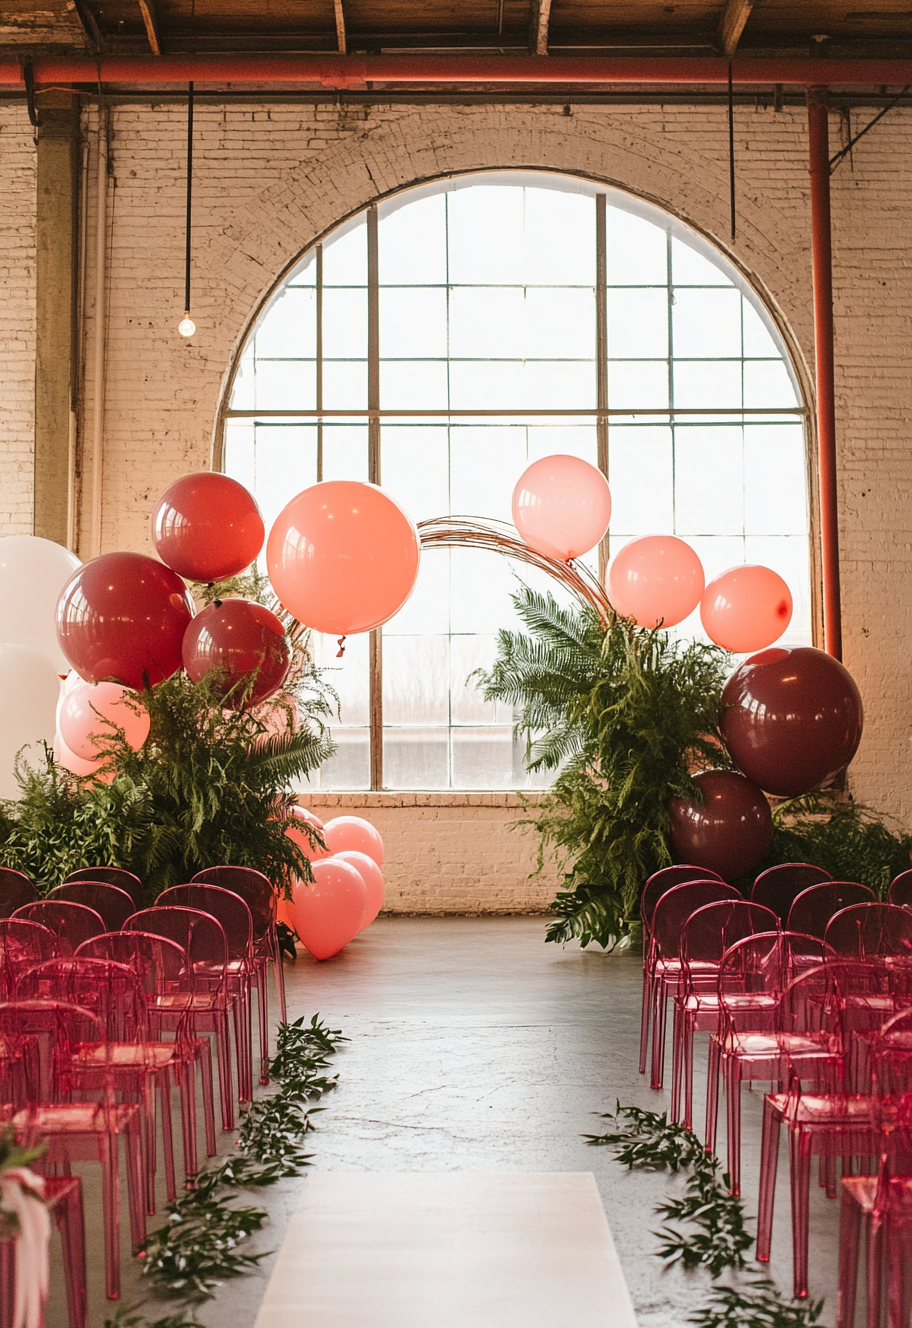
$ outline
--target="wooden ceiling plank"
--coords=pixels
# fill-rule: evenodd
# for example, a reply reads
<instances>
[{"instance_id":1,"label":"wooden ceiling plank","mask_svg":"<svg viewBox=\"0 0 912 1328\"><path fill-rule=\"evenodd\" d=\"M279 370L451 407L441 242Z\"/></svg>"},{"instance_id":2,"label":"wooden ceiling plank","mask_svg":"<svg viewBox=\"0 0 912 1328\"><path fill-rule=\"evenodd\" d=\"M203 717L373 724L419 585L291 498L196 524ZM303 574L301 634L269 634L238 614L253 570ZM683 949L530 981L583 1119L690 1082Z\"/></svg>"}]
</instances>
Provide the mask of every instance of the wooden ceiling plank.
<instances>
[{"instance_id":1,"label":"wooden ceiling plank","mask_svg":"<svg viewBox=\"0 0 912 1328\"><path fill-rule=\"evenodd\" d=\"M552 0L532 0L532 10L529 41L529 49L531 54L543 56L548 55L548 45L550 14Z\"/></svg>"},{"instance_id":2,"label":"wooden ceiling plank","mask_svg":"<svg viewBox=\"0 0 912 1328\"><path fill-rule=\"evenodd\" d=\"M727 0L721 16L718 31L718 44L722 54L730 58L735 52L753 6L754 0Z\"/></svg>"},{"instance_id":3,"label":"wooden ceiling plank","mask_svg":"<svg viewBox=\"0 0 912 1328\"><path fill-rule=\"evenodd\" d=\"M162 50L159 34L157 15L154 0L138 0L150 48L153 54L161 56Z\"/></svg>"},{"instance_id":4,"label":"wooden ceiling plank","mask_svg":"<svg viewBox=\"0 0 912 1328\"><path fill-rule=\"evenodd\" d=\"M342 0L333 0L334 8L338 50L340 54L346 54L347 49L345 19Z\"/></svg>"}]
</instances>

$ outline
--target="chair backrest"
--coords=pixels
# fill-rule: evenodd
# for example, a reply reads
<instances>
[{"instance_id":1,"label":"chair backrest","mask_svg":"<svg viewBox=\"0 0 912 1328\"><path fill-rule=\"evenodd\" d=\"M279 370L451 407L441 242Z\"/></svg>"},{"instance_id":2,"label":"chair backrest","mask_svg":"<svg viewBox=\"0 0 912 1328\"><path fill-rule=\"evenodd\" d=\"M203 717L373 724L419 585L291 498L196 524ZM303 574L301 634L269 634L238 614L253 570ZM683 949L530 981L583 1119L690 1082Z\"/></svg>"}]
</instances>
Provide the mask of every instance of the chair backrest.
<instances>
[{"instance_id":1,"label":"chair backrest","mask_svg":"<svg viewBox=\"0 0 912 1328\"><path fill-rule=\"evenodd\" d=\"M862 961L870 957L903 957L912 961L912 912L890 903L867 902L847 907L834 915L827 926L824 939L828 948L842 958Z\"/></svg>"},{"instance_id":2,"label":"chair backrest","mask_svg":"<svg viewBox=\"0 0 912 1328\"><path fill-rule=\"evenodd\" d=\"M56 935L43 925L20 918L5 918L0 921L0 990L3 994L1 999L11 999L19 975L32 966L57 956L58 942Z\"/></svg>"},{"instance_id":3,"label":"chair backrest","mask_svg":"<svg viewBox=\"0 0 912 1328\"><path fill-rule=\"evenodd\" d=\"M771 867L757 877L752 888L751 900L771 909L777 914L783 926L786 924L791 906L797 896L809 887L830 881L832 876L823 869L807 863L786 863Z\"/></svg>"},{"instance_id":4,"label":"chair backrest","mask_svg":"<svg viewBox=\"0 0 912 1328\"><path fill-rule=\"evenodd\" d=\"M103 934L107 929L101 916L93 909L81 904L64 900L45 899L23 906L12 916L36 922L54 932L58 939L58 955L72 955L81 943L93 936Z\"/></svg>"},{"instance_id":5,"label":"chair backrest","mask_svg":"<svg viewBox=\"0 0 912 1328\"><path fill-rule=\"evenodd\" d=\"M739 899L728 899L707 904L694 911L686 920L681 931L681 960L687 970L692 964L718 966L731 946L747 937L779 931L778 918L772 911L760 905Z\"/></svg>"},{"instance_id":6,"label":"chair backrest","mask_svg":"<svg viewBox=\"0 0 912 1328\"><path fill-rule=\"evenodd\" d=\"M187 953L178 943L165 937L145 932L124 929L85 941L76 954L75 958L103 959L127 965L141 978L146 995L159 995L192 981L192 970Z\"/></svg>"},{"instance_id":7,"label":"chair backrest","mask_svg":"<svg viewBox=\"0 0 912 1328\"><path fill-rule=\"evenodd\" d=\"M79 1088L80 1099L109 1101L113 1083L109 1075L110 1063L104 1053L107 1045L103 1025L91 1012L66 1002L31 999L0 1003L0 1043L6 1056L14 1056L22 1066L24 1073L4 1078L17 1089L14 1106L25 1106L68 1102L75 1088ZM97 1047L103 1052L95 1061L99 1079L97 1092L76 1083L73 1068L73 1056L76 1048ZM85 1109L80 1106L80 1112L84 1125Z\"/></svg>"},{"instance_id":8,"label":"chair backrest","mask_svg":"<svg viewBox=\"0 0 912 1328\"><path fill-rule=\"evenodd\" d=\"M102 1025L109 1040L119 1042L135 1042L145 1037L147 1021L145 999L140 978L129 965L108 960L83 957L72 957L51 960L38 965L22 974L17 984L13 999L62 1001L90 1011Z\"/></svg>"},{"instance_id":9,"label":"chair backrest","mask_svg":"<svg viewBox=\"0 0 912 1328\"><path fill-rule=\"evenodd\" d=\"M669 890L678 885L705 880L723 880L716 873L699 867L685 864L676 864L661 869L648 878L641 893L640 908L644 929L647 934L651 931L653 915L658 900Z\"/></svg>"},{"instance_id":10,"label":"chair backrest","mask_svg":"<svg viewBox=\"0 0 912 1328\"><path fill-rule=\"evenodd\" d=\"M868 902L874 902L875 896L870 888L859 883L830 881L809 887L797 896L790 909L787 922L787 930L823 938L829 921L836 913L853 904Z\"/></svg>"},{"instance_id":11,"label":"chair backrest","mask_svg":"<svg viewBox=\"0 0 912 1328\"><path fill-rule=\"evenodd\" d=\"M0 918L9 918L20 907L37 899L37 891L31 879L23 872L8 867L0 867Z\"/></svg>"},{"instance_id":12,"label":"chair backrest","mask_svg":"<svg viewBox=\"0 0 912 1328\"><path fill-rule=\"evenodd\" d=\"M775 998L775 1005L790 982L803 971L824 964L825 946L819 939L788 932L771 930L748 936L732 945L725 953L719 966L718 989L721 1007L730 1017L730 1026L738 1027L738 1014L745 1010L753 1016L756 1011L756 1000L745 999L764 993Z\"/></svg>"},{"instance_id":13,"label":"chair backrest","mask_svg":"<svg viewBox=\"0 0 912 1328\"><path fill-rule=\"evenodd\" d=\"M265 874L250 868L228 865L203 869L192 878L191 884L206 884L218 886L238 895L247 903L252 916L254 939L259 941L276 921L277 893Z\"/></svg>"},{"instance_id":14,"label":"chair backrest","mask_svg":"<svg viewBox=\"0 0 912 1328\"><path fill-rule=\"evenodd\" d=\"M888 901L892 904L904 907L912 907L912 868L897 875L891 882L888 893Z\"/></svg>"},{"instance_id":15,"label":"chair backrest","mask_svg":"<svg viewBox=\"0 0 912 1328\"><path fill-rule=\"evenodd\" d=\"M219 921L212 915L196 909L177 906L157 906L137 912L127 922L125 930L151 934L173 941L184 951L195 971L202 967L208 972L218 966L224 975L227 968L228 957L225 933Z\"/></svg>"},{"instance_id":16,"label":"chair backrest","mask_svg":"<svg viewBox=\"0 0 912 1328\"><path fill-rule=\"evenodd\" d=\"M64 883L76 881L95 881L113 885L123 890L131 896L137 910L144 908L146 904L145 890L143 884L136 875L122 868L111 866L85 867L69 874Z\"/></svg>"},{"instance_id":17,"label":"chair backrest","mask_svg":"<svg viewBox=\"0 0 912 1328\"><path fill-rule=\"evenodd\" d=\"M128 919L137 909L131 896L118 887L101 882L87 881L71 881L56 887L47 897L51 899L67 900L93 909L102 917L107 931L119 931Z\"/></svg>"},{"instance_id":18,"label":"chair backrest","mask_svg":"<svg viewBox=\"0 0 912 1328\"><path fill-rule=\"evenodd\" d=\"M253 938L253 928L251 912L245 900L231 891L218 886L203 884L188 884L171 887L157 898L156 907L176 906L200 910L218 919L225 933L229 961L245 960L250 954Z\"/></svg>"},{"instance_id":19,"label":"chair backrest","mask_svg":"<svg viewBox=\"0 0 912 1328\"><path fill-rule=\"evenodd\" d=\"M700 880L675 886L660 897L653 914L652 933L657 955L665 959L680 957L681 930L688 917L704 905L724 900L741 900L742 896L734 887L717 880Z\"/></svg>"}]
</instances>

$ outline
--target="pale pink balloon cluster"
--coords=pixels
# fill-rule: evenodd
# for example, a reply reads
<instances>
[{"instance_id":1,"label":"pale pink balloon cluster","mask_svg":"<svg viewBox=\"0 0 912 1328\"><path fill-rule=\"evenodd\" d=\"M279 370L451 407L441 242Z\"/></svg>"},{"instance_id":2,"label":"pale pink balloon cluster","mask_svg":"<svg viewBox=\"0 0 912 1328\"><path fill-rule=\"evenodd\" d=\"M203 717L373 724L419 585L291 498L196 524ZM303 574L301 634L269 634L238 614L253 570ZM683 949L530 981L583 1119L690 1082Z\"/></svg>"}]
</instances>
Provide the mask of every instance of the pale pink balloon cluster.
<instances>
[{"instance_id":1,"label":"pale pink balloon cluster","mask_svg":"<svg viewBox=\"0 0 912 1328\"><path fill-rule=\"evenodd\" d=\"M322 960L337 954L374 921L384 901L383 846L379 832L365 819L355 816L341 816L324 823L310 811L296 806L291 812L291 822L286 831L310 860L314 883L297 880L293 886L292 899L279 902L279 918L290 927L315 959ZM302 824L307 824L319 831L326 845L326 851L313 845Z\"/></svg>"},{"instance_id":2,"label":"pale pink balloon cluster","mask_svg":"<svg viewBox=\"0 0 912 1328\"><path fill-rule=\"evenodd\" d=\"M91 684L84 681L74 672L65 679L57 709L57 723L53 749L57 764L81 777L98 774L99 779L108 780L110 776L100 772L104 762L104 747L118 729L129 746L135 751L144 745L150 730L150 716L139 704L135 693L116 683L106 682Z\"/></svg>"}]
</instances>

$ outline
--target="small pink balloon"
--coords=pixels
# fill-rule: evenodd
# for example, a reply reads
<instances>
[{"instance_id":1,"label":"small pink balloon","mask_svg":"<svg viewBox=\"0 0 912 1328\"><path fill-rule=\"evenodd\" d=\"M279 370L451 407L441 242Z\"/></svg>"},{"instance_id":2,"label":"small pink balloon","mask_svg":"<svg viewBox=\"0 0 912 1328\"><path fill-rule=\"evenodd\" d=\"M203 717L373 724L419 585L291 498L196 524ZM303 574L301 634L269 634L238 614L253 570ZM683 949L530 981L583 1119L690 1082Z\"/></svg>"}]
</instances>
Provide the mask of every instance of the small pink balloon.
<instances>
[{"instance_id":1,"label":"small pink balloon","mask_svg":"<svg viewBox=\"0 0 912 1328\"><path fill-rule=\"evenodd\" d=\"M291 924L305 946L315 959L324 960L338 953L359 933L366 903L366 888L360 873L349 863L333 859L313 863L314 883L297 882L293 889L293 900L287 908L292 920Z\"/></svg>"},{"instance_id":2,"label":"small pink balloon","mask_svg":"<svg viewBox=\"0 0 912 1328\"><path fill-rule=\"evenodd\" d=\"M84 777L93 774L103 763L101 759L91 760L85 760L73 752L67 745L58 731L55 735L53 746L55 762L63 768L80 777Z\"/></svg>"},{"instance_id":3,"label":"small pink balloon","mask_svg":"<svg viewBox=\"0 0 912 1328\"><path fill-rule=\"evenodd\" d=\"M366 889L366 898L365 911L360 930L366 929L376 918L383 904L385 887L383 877L379 867L373 859L365 853L351 850L347 850L335 855L333 859L347 862L358 870L364 881Z\"/></svg>"},{"instance_id":4,"label":"small pink balloon","mask_svg":"<svg viewBox=\"0 0 912 1328\"><path fill-rule=\"evenodd\" d=\"M328 821L323 828L323 836L331 854L336 854L349 850L365 853L375 861L378 867L382 867L384 853L382 839L373 825L364 819L356 816L341 816Z\"/></svg>"},{"instance_id":5,"label":"small pink balloon","mask_svg":"<svg viewBox=\"0 0 912 1328\"><path fill-rule=\"evenodd\" d=\"M324 822L311 811L299 806L295 810L297 816L316 828L322 830L324 826Z\"/></svg>"},{"instance_id":6,"label":"small pink balloon","mask_svg":"<svg viewBox=\"0 0 912 1328\"><path fill-rule=\"evenodd\" d=\"M675 536L652 535L639 537L621 548L610 565L608 575L608 599L621 616L633 619L639 626L649 628L674 626L684 620L697 606L704 588L704 571L698 555L685 541Z\"/></svg>"},{"instance_id":7,"label":"small pink balloon","mask_svg":"<svg viewBox=\"0 0 912 1328\"><path fill-rule=\"evenodd\" d=\"M763 565L741 565L724 572L708 584L702 597L700 615L705 631L716 644L735 653L755 653L772 645L786 631L792 616L793 604L788 585L778 573Z\"/></svg>"},{"instance_id":8,"label":"small pink balloon","mask_svg":"<svg viewBox=\"0 0 912 1328\"><path fill-rule=\"evenodd\" d=\"M604 475L595 467L578 457L558 453L533 462L523 473L514 488L512 503L513 522L526 546L555 559L566 561L585 553L597 545L608 529L612 506L610 490Z\"/></svg>"},{"instance_id":9,"label":"small pink balloon","mask_svg":"<svg viewBox=\"0 0 912 1328\"><path fill-rule=\"evenodd\" d=\"M309 815L302 808L294 807L290 812L285 833L290 838L299 846L305 856L309 858L312 864L329 857L331 852L322 849L312 843L302 824L314 824ZM320 825L315 828L321 829Z\"/></svg>"},{"instance_id":10,"label":"small pink balloon","mask_svg":"<svg viewBox=\"0 0 912 1328\"><path fill-rule=\"evenodd\" d=\"M147 739L150 728L150 717L142 707L138 712L128 703L133 693L117 683L103 682L95 685L86 683L74 688L62 699L58 721L61 737L73 753L84 760L90 761L97 758L106 741L114 736L112 725L123 730L128 745L134 750L139 750Z\"/></svg>"}]
</instances>

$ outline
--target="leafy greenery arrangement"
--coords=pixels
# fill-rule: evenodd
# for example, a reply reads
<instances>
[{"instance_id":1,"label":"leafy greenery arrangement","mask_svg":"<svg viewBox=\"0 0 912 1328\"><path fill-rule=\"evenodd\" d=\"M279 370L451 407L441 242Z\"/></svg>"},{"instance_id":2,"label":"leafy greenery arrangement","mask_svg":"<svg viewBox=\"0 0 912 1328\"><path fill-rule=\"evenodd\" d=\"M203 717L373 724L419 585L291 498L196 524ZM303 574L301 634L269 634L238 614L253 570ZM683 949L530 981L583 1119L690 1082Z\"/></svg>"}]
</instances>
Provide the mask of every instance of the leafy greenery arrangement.
<instances>
[{"instance_id":1,"label":"leafy greenery arrangement","mask_svg":"<svg viewBox=\"0 0 912 1328\"><path fill-rule=\"evenodd\" d=\"M759 870L779 862L805 861L824 868L835 880L852 881L868 885L883 899L892 878L912 866L912 835L890 827L885 819L868 808L827 793L813 793L781 803L773 813L774 835L767 857Z\"/></svg>"},{"instance_id":2,"label":"leafy greenery arrangement","mask_svg":"<svg viewBox=\"0 0 912 1328\"><path fill-rule=\"evenodd\" d=\"M674 643L665 632L643 630L618 617L605 628L589 606L561 607L553 596L522 587L512 599L527 633L499 632L497 661L489 672L478 675L486 699L508 702L519 712L515 728L527 741L527 764L531 770L563 768L531 821L541 836L540 867L547 851L555 851L566 868L565 887L551 907L556 916L547 939L562 942L574 937L608 947L629 943L643 880L671 860L668 844L669 802L674 796L699 796L691 775L695 769L731 766L720 737L721 693L728 665L728 654L713 645Z\"/></svg>"},{"instance_id":3,"label":"leafy greenery arrangement","mask_svg":"<svg viewBox=\"0 0 912 1328\"><path fill-rule=\"evenodd\" d=\"M669 1264L678 1262L687 1268L705 1266L715 1280L727 1271L737 1273L745 1267L745 1250L752 1244L741 1199L728 1193L728 1179L715 1156L707 1153L697 1136L682 1126L668 1123L666 1116L618 1103L615 1112L601 1115L613 1127L601 1135L585 1136L589 1145L613 1147L619 1162L630 1167L690 1173L683 1198L668 1200L656 1209L667 1224L656 1234L663 1243L658 1254ZM709 1302L688 1319L700 1328L809 1328L818 1322L823 1306L823 1301L785 1302L770 1278L757 1278L714 1286ZM667 1222L688 1223L685 1232Z\"/></svg>"}]
</instances>

